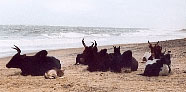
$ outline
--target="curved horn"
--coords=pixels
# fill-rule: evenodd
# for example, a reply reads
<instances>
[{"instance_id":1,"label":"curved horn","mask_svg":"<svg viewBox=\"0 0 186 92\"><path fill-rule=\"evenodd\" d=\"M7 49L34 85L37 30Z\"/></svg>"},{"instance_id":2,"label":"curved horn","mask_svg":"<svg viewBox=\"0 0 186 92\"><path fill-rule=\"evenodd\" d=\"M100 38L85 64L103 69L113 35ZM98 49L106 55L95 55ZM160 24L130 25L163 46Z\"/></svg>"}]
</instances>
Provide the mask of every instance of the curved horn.
<instances>
[{"instance_id":1,"label":"curved horn","mask_svg":"<svg viewBox=\"0 0 186 92\"><path fill-rule=\"evenodd\" d=\"M15 48L13 46L12 48L16 50L17 50L18 53L21 53L21 50L15 45L14 44Z\"/></svg>"},{"instance_id":2,"label":"curved horn","mask_svg":"<svg viewBox=\"0 0 186 92\"><path fill-rule=\"evenodd\" d=\"M148 42L150 45L152 44L148 41Z\"/></svg>"},{"instance_id":3,"label":"curved horn","mask_svg":"<svg viewBox=\"0 0 186 92\"><path fill-rule=\"evenodd\" d=\"M97 43L94 39L95 43L95 47L97 47Z\"/></svg>"},{"instance_id":4,"label":"curved horn","mask_svg":"<svg viewBox=\"0 0 186 92\"><path fill-rule=\"evenodd\" d=\"M91 47L95 46L94 45L94 42L90 42L92 43Z\"/></svg>"},{"instance_id":5,"label":"curved horn","mask_svg":"<svg viewBox=\"0 0 186 92\"><path fill-rule=\"evenodd\" d=\"M86 47L87 47L85 43L84 44L84 39L83 37L82 42L83 46Z\"/></svg>"}]
</instances>

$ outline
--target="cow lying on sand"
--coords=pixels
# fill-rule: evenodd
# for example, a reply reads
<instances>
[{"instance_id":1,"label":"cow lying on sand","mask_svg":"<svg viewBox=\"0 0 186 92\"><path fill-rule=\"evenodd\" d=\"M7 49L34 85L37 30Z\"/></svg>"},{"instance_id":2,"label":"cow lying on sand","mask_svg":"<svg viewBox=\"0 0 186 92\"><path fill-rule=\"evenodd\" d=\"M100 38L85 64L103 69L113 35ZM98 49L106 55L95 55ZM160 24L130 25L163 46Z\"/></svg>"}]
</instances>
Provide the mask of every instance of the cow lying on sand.
<instances>
[{"instance_id":1,"label":"cow lying on sand","mask_svg":"<svg viewBox=\"0 0 186 92\"><path fill-rule=\"evenodd\" d=\"M95 40L95 45L93 44L92 46L88 46L90 47L85 46L85 50L83 52L84 59L86 60L88 67L87 69L91 72L96 71L107 71L109 70L109 66L110 62L109 56L107 52L107 49L102 49L102 50L98 52L97 45L96 41Z\"/></svg>"},{"instance_id":2,"label":"cow lying on sand","mask_svg":"<svg viewBox=\"0 0 186 92\"><path fill-rule=\"evenodd\" d=\"M153 46L148 40L149 46L150 50L151 48L151 54L150 52L146 52L143 57L143 61L146 61L146 65L144 73L141 75L148 76L166 76L170 74L171 70L171 57L170 55L171 51L168 51L167 55L166 53L165 55L166 50L166 48L164 52L162 52L162 47L158 45L159 41Z\"/></svg>"},{"instance_id":3,"label":"cow lying on sand","mask_svg":"<svg viewBox=\"0 0 186 92\"><path fill-rule=\"evenodd\" d=\"M41 76L43 75L48 71L52 69L61 69L61 65L59 60L54 57L50 56L47 56L48 52L45 50L39 51L41 52L36 53L36 55L32 56L20 55L21 51L16 45L13 49L17 50L17 54L14 55L11 59L6 66L8 68L17 68L21 69L22 73L20 74L25 76L28 75L37 76Z\"/></svg>"},{"instance_id":4,"label":"cow lying on sand","mask_svg":"<svg viewBox=\"0 0 186 92\"><path fill-rule=\"evenodd\" d=\"M170 67L171 63L170 51L169 50L168 54L161 55L160 58L161 59L157 59L149 60L146 62L146 65L144 73L141 75L148 76L166 76L170 74L171 72L171 65Z\"/></svg>"},{"instance_id":5,"label":"cow lying on sand","mask_svg":"<svg viewBox=\"0 0 186 92\"><path fill-rule=\"evenodd\" d=\"M84 41L84 39L83 38L82 43L85 48L82 54L78 54L76 58L76 64L83 64L88 65L88 70L92 72L95 71L106 71L110 70L114 72L121 72L121 69L124 68L128 68L132 71L137 71L138 67L138 63L136 59L133 57L132 56L132 51L129 50L125 52L122 55L120 52L120 47L118 47L118 48L114 46L114 53L110 53L110 54L107 53L107 49L103 49L100 51L98 51L96 40L91 46L87 46Z\"/></svg>"},{"instance_id":6,"label":"cow lying on sand","mask_svg":"<svg viewBox=\"0 0 186 92\"><path fill-rule=\"evenodd\" d=\"M87 46L84 41L84 37L82 40L83 47L84 45L84 50L82 54L78 54L76 58L76 62L75 65L81 64L86 65L88 64L87 60L85 58L86 54L88 49L91 48L95 50L97 53L98 48L97 50L97 44L95 40L95 47L93 41L91 46Z\"/></svg>"},{"instance_id":7,"label":"cow lying on sand","mask_svg":"<svg viewBox=\"0 0 186 92\"><path fill-rule=\"evenodd\" d=\"M111 62L110 67L111 71L116 72L122 72L124 69L124 73L125 72L137 71L138 67L138 63L136 59L132 56L132 51L130 50L126 50L128 51L123 52L123 54L120 53L120 45L118 48L114 46L114 53L109 54L111 59Z\"/></svg>"}]
</instances>

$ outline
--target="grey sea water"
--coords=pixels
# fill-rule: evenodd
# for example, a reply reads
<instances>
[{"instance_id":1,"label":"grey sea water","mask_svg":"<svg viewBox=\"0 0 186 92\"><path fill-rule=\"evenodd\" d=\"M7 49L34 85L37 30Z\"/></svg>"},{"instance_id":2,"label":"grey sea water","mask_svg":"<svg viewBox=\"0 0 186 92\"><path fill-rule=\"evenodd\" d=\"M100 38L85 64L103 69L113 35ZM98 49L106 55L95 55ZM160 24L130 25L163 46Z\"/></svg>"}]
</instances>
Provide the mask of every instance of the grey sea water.
<instances>
[{"instance_id":1,"label":"grey sea water","mask_svg":"<svg viewBox=\"0 0 186 92\"><path fill-rule=\"evenodd\" d=\"M17 45L21 49L23 53L25 53L43 50L43 49L50 50L66 48L73 48L82 47L81 41L83 37L84 38L86 43L90 45L93 40L97 40L98 46L107 45L118 44L137 43L141 43L149 41L161 41L165 40L176 39L185 38L186 36L186 32L182 31L179 31L182 29L161 29L139 28L120 28L98 27L77 27L55 26L42 26L14 25L0 25L0 57L10 56L15 54L17 52L14 50L10 48L14 46L12 45Z\"/></svg>"}]
</instances>

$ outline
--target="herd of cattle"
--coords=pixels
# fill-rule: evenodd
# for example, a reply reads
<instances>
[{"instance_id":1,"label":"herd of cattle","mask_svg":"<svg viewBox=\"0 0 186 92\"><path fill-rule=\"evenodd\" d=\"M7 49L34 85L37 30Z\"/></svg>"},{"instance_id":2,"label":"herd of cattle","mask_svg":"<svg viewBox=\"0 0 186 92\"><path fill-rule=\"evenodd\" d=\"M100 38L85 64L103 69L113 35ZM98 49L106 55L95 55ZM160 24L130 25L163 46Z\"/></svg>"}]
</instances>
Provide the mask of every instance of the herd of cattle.
<instances>
[{"instance_id":1,"label":"herd of cattle","mask_svg":"<svg viewBox=\"0 0 186 92\"><path fill-rule=\"evenodd\" d=\"M128 50L122 53L120 51L120 45L119 47L113 46L114 50L114 53L107 53L107 49L101 49L99 52L98 50L96 41L92 42L92 46L87 46L84 41L84 39L83 38L82 43L85 49L84 49L83 53L77 55L75 65L81 64L85 65L89 65L88 66L87 70L91 72L97 71L101 71L106 72L104 71L118 72L118 73L122 72L126 72L137 71L138 67L138 62L132 55L132 51ZM45 50L43 50L37 53L33 56L31 56L21 55L21 50L16 46L12 48L16 50L17 50L17 54L15 54L5 67L10 68L18 68L22 71L21 75L25 76L27 75L38 76L42 76L44 75L46 79L51 79L59 77L62 77L64 74L64 70L61 69L61 65L60 60L59 60L52 56L47 56L48 52ZM146 66L143 74L140 75L147 76L161 76L159 75L165 76L170 74L171 70L171 62L170 51L166 52L166 50L162 53L162 48L159 44L158 45L159 41L155 44L151 44L148 40L149 46L151 50L150 52L146 52L143 57L143 61L146 61Z\"/></svg>"}]
</instances>

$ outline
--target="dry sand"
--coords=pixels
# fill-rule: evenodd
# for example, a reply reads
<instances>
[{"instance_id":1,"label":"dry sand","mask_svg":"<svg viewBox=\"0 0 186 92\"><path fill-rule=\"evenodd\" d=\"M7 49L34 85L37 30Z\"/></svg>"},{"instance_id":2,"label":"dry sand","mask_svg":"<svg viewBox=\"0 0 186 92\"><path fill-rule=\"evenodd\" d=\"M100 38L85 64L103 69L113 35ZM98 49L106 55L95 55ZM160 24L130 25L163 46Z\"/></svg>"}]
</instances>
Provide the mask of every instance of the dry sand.
<instances>
[{"instance_id":1,"label":"dry sand","mask_svg":"<svg viewBox=\"0 0 186 92\"><path fill-rule=\"evenodd\" d=\"M168 50L172 50L172 74L168 76L151 77L147 77L139 75L137 75L143 73L145 67L145 63L142 63L142 57L145 51L149 51L148 45L147 43L135 44L125 44L121 45L121 52L128 50L133 50L133 56L138 60L139 64L138 71L130 73L124 73L102 72L90 72L86 70L87 66L83 65L75 65L75 58L77 54L82 52L83 48L64 49L52 51L48 51L50 56L54 56L59 59L64 63L62 67L65 69L65 73L64 78L52 79L46 79L42 76L20 76L20 69L7 69L5 66L7 62L12 58L10 57L0 59L0 92L57 92L67 92L71 91L76 92L125 92L134 91L132 92L146 91L173 91L182 92L186 91L186 73L182 73L186 70L186 39L179 39L177 40L173 40L160 42L160 46L161 45ZM107 48L109 52L113 52L113 46L102 46L98 49Z\"/></svg>"}]
</instances>

